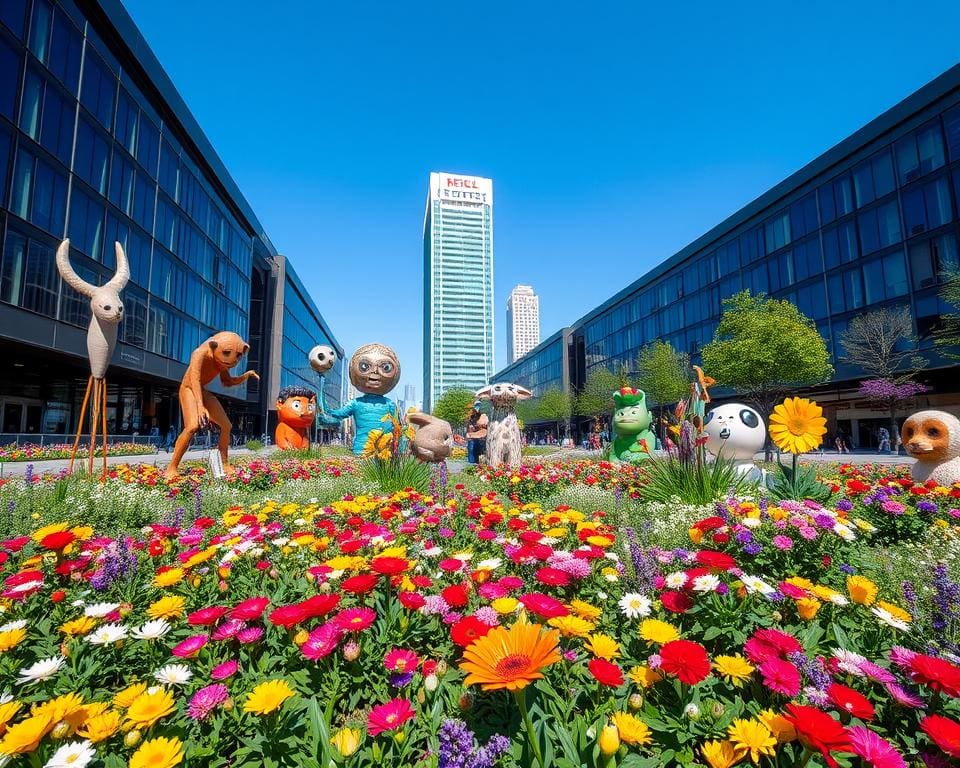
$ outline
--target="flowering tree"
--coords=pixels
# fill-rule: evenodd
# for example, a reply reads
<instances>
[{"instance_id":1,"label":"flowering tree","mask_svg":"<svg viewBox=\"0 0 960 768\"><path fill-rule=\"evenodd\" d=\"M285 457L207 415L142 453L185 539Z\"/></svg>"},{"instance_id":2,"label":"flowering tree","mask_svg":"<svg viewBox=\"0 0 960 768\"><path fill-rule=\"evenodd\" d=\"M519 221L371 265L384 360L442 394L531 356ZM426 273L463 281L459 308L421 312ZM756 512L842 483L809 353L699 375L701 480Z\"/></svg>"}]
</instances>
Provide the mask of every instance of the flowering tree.
<instances>
[{"instance_id":1,"label":"flowering tree","mask_svg":"<svg viewBox=\"0 0 960 768\"><path fill-rule=\"evenodd\" d=\"M896 411L901 404L920 394L926 392L929 388L925 385L911 381L907 381L899 383L890 379L881 378L864 380L860 385L858 395L863 398L882 404L888 409L892 439L897 434Z\"/></svg>"}]
</instances>

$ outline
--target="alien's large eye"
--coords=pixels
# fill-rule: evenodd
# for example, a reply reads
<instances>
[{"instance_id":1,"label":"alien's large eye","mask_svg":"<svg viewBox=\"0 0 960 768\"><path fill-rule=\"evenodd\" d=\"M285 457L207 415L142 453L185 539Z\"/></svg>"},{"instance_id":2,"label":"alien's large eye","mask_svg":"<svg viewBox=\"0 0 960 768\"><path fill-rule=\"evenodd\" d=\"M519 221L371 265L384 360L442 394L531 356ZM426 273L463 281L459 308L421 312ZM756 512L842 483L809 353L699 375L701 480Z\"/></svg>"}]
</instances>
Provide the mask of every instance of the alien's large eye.
<instances>
[{"instance_id":1,"label":"alien's large eye","mask_svg":"<svg viewBox=\"0 0 960 768\"><path fill-rule=\"evenodd\" d=\"M740 419L748 428L756 428L759 423L757 416L753 411L746 409L740 410Z\"/></svg>"},{"instance_id":2,"label":"alien's large eye","mask_svg":"<svg viewBox=\"0 0 960 768\"><path fill-rule=\"evenodd\" d=\"M366 360L361 360L358 364L358 368L360 372L365 373L369 372L371 367L370 363Z\"/></svg>"},{"instance_id":3,"label":"alien's large eye","mask_svg":"<svg viewBox=\"0 0 960 768\"><path fill-rule=\"evenodd\" d=\"M393 372L394 368L393 364L389 361L384 361L379 365L380 371L384 374L389 374Z\"/></svg>"},{"instance_id":4,"label":"alien's large eye","mask_svg":"<svg viewBox=\"0 0 960 768\"><path fill-rule=\"evenodd\" d=\"M103 306L103 309L106 311L110 311L111 309L111 305L107 304Z\"/></svg>"}]
</instances>

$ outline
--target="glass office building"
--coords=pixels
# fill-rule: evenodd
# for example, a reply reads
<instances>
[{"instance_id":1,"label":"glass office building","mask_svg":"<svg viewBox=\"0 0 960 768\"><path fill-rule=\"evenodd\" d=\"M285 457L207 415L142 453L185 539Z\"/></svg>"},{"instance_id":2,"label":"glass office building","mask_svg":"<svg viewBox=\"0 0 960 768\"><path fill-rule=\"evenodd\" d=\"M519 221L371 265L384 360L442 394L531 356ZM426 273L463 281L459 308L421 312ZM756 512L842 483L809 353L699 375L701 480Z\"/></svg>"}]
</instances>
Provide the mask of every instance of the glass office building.
<instances>
[{"instance_id":1,"label":"glass office building","mask_svg":"<svg viewBox=\"0 0 960 768\"><path fill-rule=\"evenodd\" d=\"M177 387L192 350L217 330L232 330L251 341L250 367L267 365L271 334L264 324L270 316L275 249L249 205L119 0L2 0L0 8L0 354L13 365L0 371L0 432L66 433L74 429L88 373L85 340L90 305L60 280L53 256L64 237L71 239L71 261L80 276L92 283L103 283L114 272L114 240L124 244L132 277L122 296L126 310L108 377L108 432L145 434L154 425L164 430L178 418ZM263 426L262 388L253 383L224 391L224 403L239 432L258 433Z\"/></svg>"},{"instance_id":2,"label":"glass office building","mask_svg":"<svg viewBox=\"0 0 960 768\"><path fill-rule=\"evenodd\" d=\"M431 173L423 227L424 274L424 376L423 409L428 412L445 391L456 386L477 390L485 385L494 369L493 278L493 202L492 179L441 173Z\"/></svg>"},{"instance_id":3,"label":"glass office building","mask_svg":"<svg viewBox=\"0 0 960 768\"><path fill-rule=\"evenodd\" d=\"M579 388L593 368L624 363L633 366L641 346L659 338L697 358L703 345L713 338L725 298L745 289L792 301L816 323L833 354L836 373L832 383L815 391L834 422L846 427L857 445L868 444L860 433L882 417L870 404L857 402L854 394L861 372L843 363L840 336L852 317L882 306L909 306L930 369L922 376L934 387L927 404L958 410L958 370L934 352L930 332L947 308L937 294L945 271L958 265L960 181L960 66L954 67L853 134L573 324L568 349L571 387Z\"/></svg>"},{"instance_id":4,"label":"glass office building","mask_svg":"<svg viewBox=\"0 0 960 768\"><path fill-rule=\"evenodd\" d=\"M571 343L571 329L565 328L556 332L514 363L499 371L491 379L491 383L500 382L509 382L525 387L537 396L554 387L570 392L571 379L569 365L569 351Z\"/></svg>"}]
</instances>

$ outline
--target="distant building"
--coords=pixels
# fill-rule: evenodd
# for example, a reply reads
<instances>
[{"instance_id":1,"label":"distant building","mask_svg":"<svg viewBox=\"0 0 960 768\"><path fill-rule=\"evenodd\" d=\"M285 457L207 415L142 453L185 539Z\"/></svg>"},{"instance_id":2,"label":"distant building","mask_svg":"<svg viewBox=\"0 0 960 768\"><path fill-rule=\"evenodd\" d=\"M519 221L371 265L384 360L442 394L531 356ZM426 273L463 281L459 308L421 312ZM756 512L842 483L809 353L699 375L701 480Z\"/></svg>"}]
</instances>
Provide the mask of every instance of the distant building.
<instances>
[{"instance_id":1,"label":"distant building","mask_svg":"<svg viewBox=\"0 0 960 768\"><path fill-rule=\"evenodd\" d=\"M408 405L408 407L415 404L416 398L416 390L415 386L411 384L407 384L404 388L404 400Z\"/></svg>"},{"instance_id":2,"label":"distant building","mask_svg":"<svg viewBox=\"0 0 960 768\"><path fill-rule=\"evenodd\" d=\"M539 298L531 286L523 285L517 285L511 292L507 302L507 346L509 362L513 363L535 347L540 343Z\"/></svg>"},{"instance_id":3,"label":"distant building","mask_svg":"<svg viewBox=\"0 0 960 768\"><path fill-rule=\"evenodd\" d=\"M456 387L479 389L486 384L494 369L493 275L493 192L491 179L435 172L430 175L423 230L424 276L424 379L423 406L426 411L449 389Z\"/></svg>"}]
</instances>

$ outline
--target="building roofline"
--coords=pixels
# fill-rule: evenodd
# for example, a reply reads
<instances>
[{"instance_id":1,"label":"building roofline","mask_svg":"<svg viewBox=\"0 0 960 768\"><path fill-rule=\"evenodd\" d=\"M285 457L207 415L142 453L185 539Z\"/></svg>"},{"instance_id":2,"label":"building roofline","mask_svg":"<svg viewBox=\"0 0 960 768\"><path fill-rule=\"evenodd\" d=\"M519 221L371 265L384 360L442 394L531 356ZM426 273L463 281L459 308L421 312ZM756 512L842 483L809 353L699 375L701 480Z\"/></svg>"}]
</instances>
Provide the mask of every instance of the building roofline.
<instances>
[{"instance_id":1,"label":"building roofline","mask_svg":"<svg viewBox=\"0 0 960 768\"><path fill-rule=\"evenodd\" d=\"M530 357L538 353L556 341L561 340L566 333L571 330L571 327L563 327L544 340L517 360L498 371L491 376L491 381L500 376L510 371Z\"/></svg>"},{"instance_id":2,"label":"building roofline","mask_svg":"<svg viewBox=\"0 0 960 768\"><path fill-rule=\"evenodd\" d=\"M654 281L693 255L721 239L753 217L810 182L860 149L874 142L932 104L960 88L960 64L957 64L923 86L765 192L673 255L656 265L626 287L571 324L571 328L578 329L638 290Z\"/></svg>"}]
</instances>

